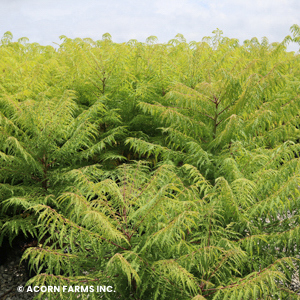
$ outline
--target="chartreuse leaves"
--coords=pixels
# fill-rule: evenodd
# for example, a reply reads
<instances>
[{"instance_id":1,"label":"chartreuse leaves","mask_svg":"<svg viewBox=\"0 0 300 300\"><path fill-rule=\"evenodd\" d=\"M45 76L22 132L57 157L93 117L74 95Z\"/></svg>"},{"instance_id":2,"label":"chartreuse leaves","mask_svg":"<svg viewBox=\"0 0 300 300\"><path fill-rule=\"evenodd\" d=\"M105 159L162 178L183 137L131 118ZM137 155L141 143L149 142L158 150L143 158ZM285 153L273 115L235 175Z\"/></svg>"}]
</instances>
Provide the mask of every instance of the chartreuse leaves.
<instances>
[{"instance_id":1,"label":"chartreuse leaves","mask_svg":"<svg viewBox=\"0 0 300 300\"><path fill-rule=\"evenodd\" d=\"M102 40L60 37L62 42L58 49L31 44L25 38L14 43L10 32L5 33L0 46L0 212L1 240L8 235L10 242L21 233L38 238L38 246L28 248L23 255L36 275L27 284L36 285L113 286L113 292L100 295L105 299L176 299L180 300L267 299L297 299L297 294L289 289L293 272L299 265L299 187L300 183L299 144L299 56L285 50L288 42L299 42L299 26L293 25L289 36L281 43L269 44L267 38L246 40L242 45L237 40L224 37L219 28L200 42L188 42L180 33L166 44L157 43L157 37L151 36L143 44L133 39L127 43L115 44L109 34L104 34ZM58 295L40 293L39 297L77 299L84 296L77 292L65 294L58 291ZM88 299L99 299L97 292L89 292ZM127 159L131 163L119 165Z\"/></svg>"}]
</instances>

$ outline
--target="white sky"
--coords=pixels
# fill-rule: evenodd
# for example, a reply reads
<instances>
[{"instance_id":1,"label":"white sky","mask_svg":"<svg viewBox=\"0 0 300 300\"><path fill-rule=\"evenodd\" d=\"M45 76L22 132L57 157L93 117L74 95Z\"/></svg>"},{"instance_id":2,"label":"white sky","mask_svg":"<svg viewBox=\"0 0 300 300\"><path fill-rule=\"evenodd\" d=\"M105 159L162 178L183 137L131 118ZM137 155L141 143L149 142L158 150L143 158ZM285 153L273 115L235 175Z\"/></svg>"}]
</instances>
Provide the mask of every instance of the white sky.
<instances>
[{"instance_id":1,"label":"white sky","mask_svg":"<svg viewBox=\"0 0 300 300\"><path fill-rule=\"evenodd\" d=\"M31 42L36 42L45 45L54 45L53 42L60 43L59 36L64 35L71 38L79 37L83 38L89 37L95 40L101 39L104 33L109 32L114 42L126 42L132 38L142 42L152 35L158 36L159 42L166 42L174 37L178 33L183 34L188 41L194 40L199 41L205 36L211 36L214 29L220 28L228 38L238 38L241 42L256 36L259 40L264 36L268 37L270 42L281 42L286 35L290 34L289 28L294 24L300 25L300 0L0 0L0 39L6 31L11 31L15 40L21 37L28 37ZM288 50L299 51L299 45L290 45Z\"/></svg>"}]
</instances>

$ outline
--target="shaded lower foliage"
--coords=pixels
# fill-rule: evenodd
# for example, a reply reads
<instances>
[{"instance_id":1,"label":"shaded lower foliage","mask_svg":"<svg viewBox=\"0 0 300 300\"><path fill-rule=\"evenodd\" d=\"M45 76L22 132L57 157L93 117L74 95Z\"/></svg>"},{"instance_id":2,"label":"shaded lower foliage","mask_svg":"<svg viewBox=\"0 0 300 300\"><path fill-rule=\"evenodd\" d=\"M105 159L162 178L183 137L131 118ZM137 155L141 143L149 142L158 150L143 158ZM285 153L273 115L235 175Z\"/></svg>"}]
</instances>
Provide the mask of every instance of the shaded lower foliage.
<instances>
[{"instance_id":1,"label":"shaded lower foliage","mask_svg":"<svg viewBox=\"0 0 300 300\"><path fill-rule=\"evenodd\" d=\"M299 260L295 256L300 243L299 235L300 223L297 215L287 221L282 221L279 227L277 217L279 206L282 213L290 209L294 210L299 208L299 197L297 193L298 175L300 166L298 160L292 159L275 172L270 165L268 172L258 168L252 179L236 178L230 182L221 176L213 187L193 166L187 165L177 168L169 164L162 164L152 175L143 161L135 165L121 165L109 177L104 174L99 182L86 173L73 170L74 187L67 190L55 199L59 206L59 211L44 204L29 205L24 199L23 205L38 215L39 238L50 236L39 247L26 249L23 259L29 259L31 267L39 274L30 280L30 285L103 285L112 286L116 292L103 294L106 299L116 299L116 295L122 299L264 299L275 296L297 299L297 295L285 289L284 283L288 283L294 268L293 262L299 265ZM73 293L66 296L71 299L79 297L79 293ZM97 299L98 293L90 293L91 299ZM15 200L11 199L7 204L13 206ZM264 222L265 218L269 218L269 224ZM60 296L63 300L66 295L62 293ZM272 171L277 174L270 177ZM42 268L47 272L41 273ZM278 251L284 247L285 251Z\"/></svg>"}]
</instances>

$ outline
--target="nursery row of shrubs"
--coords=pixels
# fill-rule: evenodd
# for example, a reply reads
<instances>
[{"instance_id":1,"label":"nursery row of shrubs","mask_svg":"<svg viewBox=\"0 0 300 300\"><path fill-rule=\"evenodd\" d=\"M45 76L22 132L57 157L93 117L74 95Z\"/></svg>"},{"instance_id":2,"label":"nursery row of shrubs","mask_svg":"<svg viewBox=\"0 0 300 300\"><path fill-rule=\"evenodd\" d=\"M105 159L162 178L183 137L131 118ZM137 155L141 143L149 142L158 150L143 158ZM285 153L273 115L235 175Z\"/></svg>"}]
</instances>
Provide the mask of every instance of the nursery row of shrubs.
<instances>
[{"instance_id":1,"label":"nursery row of shrubs","mask_svg":"<svg viewBox=\"0 0 300 300\"><path fill-rule=\"evenodd\" d=\"M299 158L300 148L300 55L287 51L287 43L300 41L300 26L293 25L289 36L279 43L271 43L264 37L260 43L256 38L242 42L227 38L218 29L200 42L188 42L179 34L167 43L160 44L153 35L144 44L132 39L126 43L114 43L108 33L100 40L61 37L61 44L55 47L30 43L25 37L14 43L11 32L4 33L0 47L0 243L5 239L12 241L21 234L38 240L38 246L28 248L23 255L36 275L27 283L32 286L111 286L115 291L103 294L104 299L176 299L180 300L267 299L298 299L300 294L290 289L292 274L299 268L300 234L300 162ZM82 299L100 299L95 287L94 293L39 293L39 298Z\"/></svg>"}]
</instances>

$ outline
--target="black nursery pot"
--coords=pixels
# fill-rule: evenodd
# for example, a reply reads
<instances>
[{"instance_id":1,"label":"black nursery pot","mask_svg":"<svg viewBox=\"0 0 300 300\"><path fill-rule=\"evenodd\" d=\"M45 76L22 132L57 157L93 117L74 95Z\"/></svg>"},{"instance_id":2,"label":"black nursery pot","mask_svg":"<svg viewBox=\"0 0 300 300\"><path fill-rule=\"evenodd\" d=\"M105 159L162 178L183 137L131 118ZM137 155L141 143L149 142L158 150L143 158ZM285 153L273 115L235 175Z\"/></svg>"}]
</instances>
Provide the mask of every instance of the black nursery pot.
<instances>
[{"instance_id":1,"label":"black nursery pot","mask_svg":"<svg viewBox=\"0 0 300 300\"><path fill-rule=\"evenodd\" d=\"M0 247L0 266L6 264L9 260L13 260L20 259L21 261L21 258L24 252L28 247L33 246L37 243L36 239L29 237L26 238L23 234L21 234L15 238L10 245L9 240L8 238L4 238L2 243ZM29 275L29 270L28 263L27 261L23 261L23 265L24 265L27 271L29 277L33 277Z\"/></svg>"},{"instance_id":2,"label":"black nursery pot","mask_svg":"<svg viewBox=\"0 0 300 300\"><path fill-rule=\"evenodd\" d=\"M2 243L2 245L0 247L0 265L1 265L5 264L7 260L8 254L11 250L11 248L7 239L5 239Z\"/></svg>"}]
</instances>

